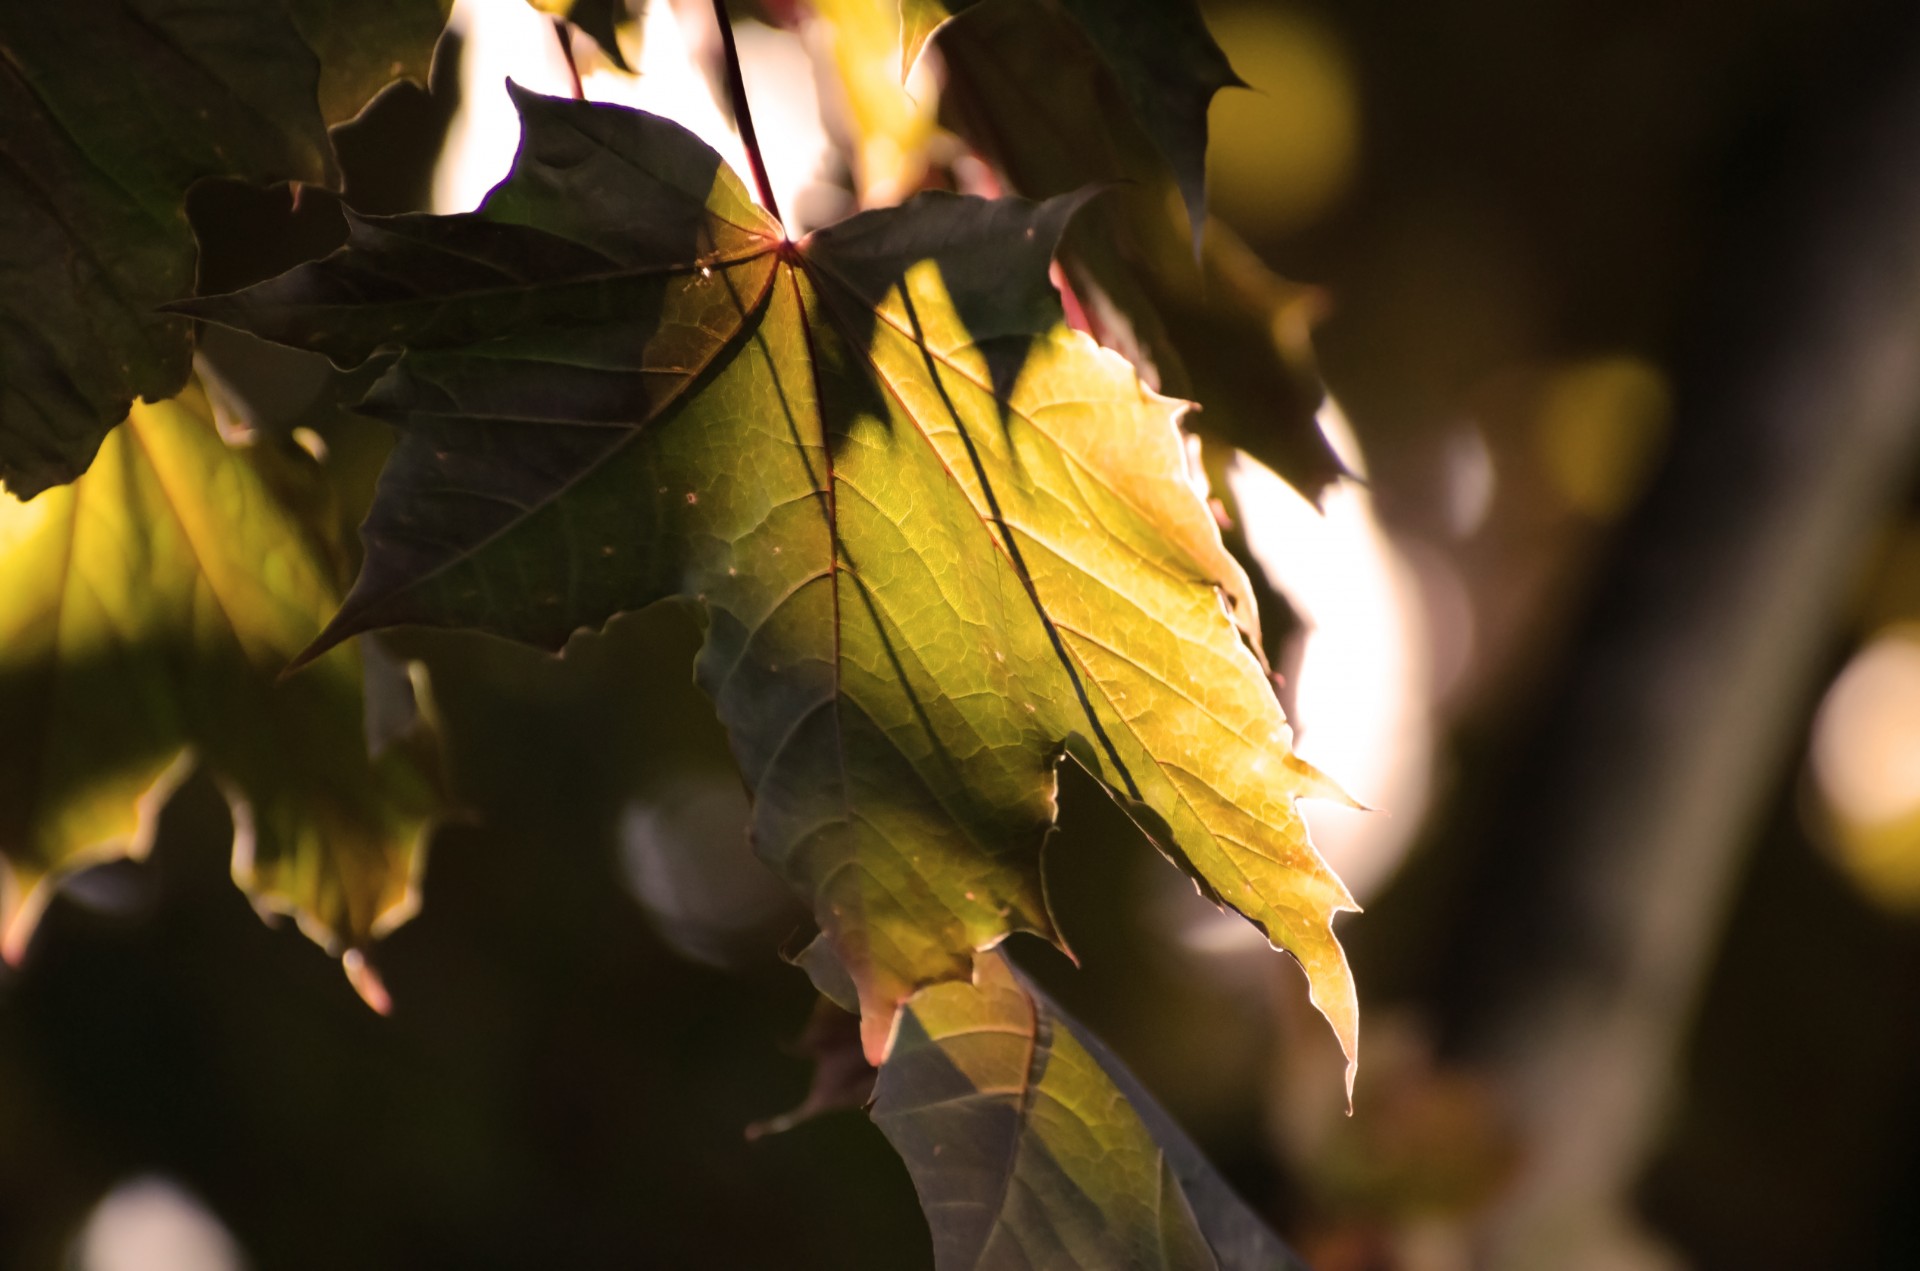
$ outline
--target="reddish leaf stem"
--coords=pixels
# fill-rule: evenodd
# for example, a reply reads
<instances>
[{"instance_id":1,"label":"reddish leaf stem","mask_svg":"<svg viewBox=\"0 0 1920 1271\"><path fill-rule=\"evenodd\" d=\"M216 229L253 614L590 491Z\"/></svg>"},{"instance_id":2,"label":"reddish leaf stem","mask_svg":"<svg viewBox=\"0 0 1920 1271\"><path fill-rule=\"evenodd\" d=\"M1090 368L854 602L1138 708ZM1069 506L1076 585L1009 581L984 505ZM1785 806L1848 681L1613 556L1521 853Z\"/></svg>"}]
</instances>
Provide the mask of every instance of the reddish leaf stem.
<instances>
[{"instance_id":1,"label":"reddish leaf stem","mask_svg":"<svg viewBox=\"0 0 1920 1271\"><path fill-rule=\"evenodd\" d=\"M572 48L570 30L566 19L557 17L553 20L553 29L569 73L572 96L575 101L584 100L584 88Z\"/></svg>"},{"instance_id":2,"label":"reddish leaf stem","mask_svg":"<svg viewBox=\"0 0 1920 1271\"><path fill-rule=\"evenodd\" d=\"M761 203L776 221L784 221L774 196L750 111L732 25L727 13L725 0L712 0L714 14L722 39L728 90L736 123L749 158Z\"/></svg>"}]
</instances>

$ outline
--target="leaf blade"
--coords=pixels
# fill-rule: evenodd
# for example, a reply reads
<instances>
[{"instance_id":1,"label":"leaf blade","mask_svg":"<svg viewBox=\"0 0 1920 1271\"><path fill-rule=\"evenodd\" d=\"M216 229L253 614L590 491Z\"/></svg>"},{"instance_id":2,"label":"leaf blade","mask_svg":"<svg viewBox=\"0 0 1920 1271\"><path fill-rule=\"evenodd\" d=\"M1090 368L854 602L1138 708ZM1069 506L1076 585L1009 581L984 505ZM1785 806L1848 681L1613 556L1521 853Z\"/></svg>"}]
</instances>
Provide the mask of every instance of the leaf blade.
<instances>
[{"instance_id":1,"label":"leaf blade","mask_svg":"<svg viewBox=\"0 0 1920 1271\"><path fill-rule=\"evenodd\" d=\"M984 1267L1063 1265L1141 1269L1195 1268L1248 1271L1300 1265L1206 1164L1192 1144L1117 1059L996 953L980 954L971 981L938 985L919 992L903 1010L898 1041L875 1081L871 1116L906 1162L928 1215L938 1271Z\"/></svg>"},{"instance_id":2,"label":"leaf blade","mask_svg":"<svg viewBox=\"0 0 1920 1271\"><path fill-rule=\"evenodd\" d=\"M883 1056L896 1009L924 985L966 977L977 952L1025 929L1058 940L1045 901L1038 860L1055 815L1054 768L1064 753L1091 769L1203 889L1254 919L1305 963L1345 1048L1353 1053L1352 985L1333 934L1333 913L1352 906L1308 841L1291 801L1334 793L1325 779L1287 752L1286 724L1248 640L1258 636L1246 581L1191 483L1177 421L1185 406L1147 391L1119 357L1064 327L1047 263L1073 204L922 195L900 209L863 214L794 245L765 223L732 219L739 181L679 128L638 111L523 96L531 155L564 135L568 162L510 177L479 215L502 243L553 238L566 219L575 243L615 232L618 205L569 200L566 173L695 158L666 234L633 219L593 250L605 258L689 267L647 270L622 283L626 321L617 305L561 316L535 294L559 279L477 298L454 287L395 332L408 348L368 399L403 434L365 531L368 563L330 639L406 621L470 626L559 650L573 631L671 597L700 606L708 623L695 674L726 726L754 802L753 840L768 863L810 900L822 931L857 985L869 1057ZM191 311L310 346L342 334L320 329L301 306L313 294L349 294L366 245L237 296L196 302ZM632 377L660 348L677 388L656 395ZM409 221L408 237L468 234L460 217ZM744 235L738 256L707 256L728 225ZM387 309L351 320L382 330Z\"/></svg>"},{"instance_id":3,"label":"leaf blade","mask_svg":"<svg viewBox=\"0 0 1920 1271\"><path fill-rule=\"evenodd\" d=\"M263 908L293 915L315 940L332 949L363 946L412 911L415 874L436 800L429 758L420 742L399 745L377 760L368 756L361 716L359 658L346 649L301 681L275 686L280 667L308 640L337 599L325 564L256 468L262 458L228 448L217 436L198 390L174 402L139 406L103 446L97 471L30 504L0 500L0 706L10 725L0 738L0 857L12 879L0 924L9 953L19 954L50 888L60 877L94 860L144 853L155 815L179 777L195 761L211 770L234 810L236 879Z\"/></svg>"},{"instance_id":4,"label":"leaf blade","mask_svg":"<svg viewBox=\"0 0 1920 1271\"><path fill-rule=\"evenodd\" d=\"M1245 86L1208 30L1194 0L1058 0L1105 69L1124 104L1173 175L1188 215L1191 237L1197 248L1206 218L1205 171L1208 105L1220 89ZM944 26L975 8L979 0L899 0L903 78L927 42ZM1019 13L1004 5L995 19L1048 23L1042 0L1029 0Z\"/></svg>"},{"instance_id":5,"label":"leaf blade","mask_svg":"<svg viewBox=\"0 0 1920 1271\"><path fill-rule=\"evenodd\" d=\"M145 0L73 0L56 5L20 4L0 9L0 278L0 483L23 499L79 475L136 397L155 402L175 395L189 378L190 329L183 319L154 312L163 303L191 294L196 251L183 209L187 189L206 177L333 184L337 176L326 128L349 117L394 74L422 72L448 6L441 0L354 0L350 5L304 0L289 7L238 0L172 7ZM362 22L404 40L372 57L358 36Z\"/></svg>"}]
</instances>

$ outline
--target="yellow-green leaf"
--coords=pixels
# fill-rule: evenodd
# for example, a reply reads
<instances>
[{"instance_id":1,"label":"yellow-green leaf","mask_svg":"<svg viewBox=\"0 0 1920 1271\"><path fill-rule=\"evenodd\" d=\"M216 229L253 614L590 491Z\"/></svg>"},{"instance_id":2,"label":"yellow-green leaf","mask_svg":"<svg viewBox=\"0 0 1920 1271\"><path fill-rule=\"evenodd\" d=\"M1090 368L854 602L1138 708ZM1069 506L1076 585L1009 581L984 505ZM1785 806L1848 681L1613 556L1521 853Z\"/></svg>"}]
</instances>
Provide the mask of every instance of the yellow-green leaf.
<instances>
[{"instance_id":1,"label":"yellow-green leaf","mask_svg":"<svg viewBox=\"0 0 1920 1271\"><path fill-rule=\"evenodd\" d=\"M1247 584L1189 476L1176 403L1144 389L1125 360L1066 327L1047 273L1053 246L1075 205L926 195L790 242L712 151L678 126L636 111L520 94L524 139L514 170L477 215L353 220L348 245L327 260L189 311L354 363L387 346L406 350L363 403L402 431L366 527L363 575L318 648L375 627L409 622L472 627L558 649L575 630L671 596L700 607L708 628L696 675L715 701L754 799L755 846L804 896L858 990L868 1055L882 1057L898 1006L924 985L971 976L974 953L1021 929L1055 936L1040 884L1040 849L1055 817L1055 765L1068 755L1094 773L1205 892L1242 913L1301 960L1350 1057L1358 1032L1351 979L1330 920L1352 901L1310 845L1293 799L1338 792L1289 752L1287 725L1249 641L1258 633Z\"/></svg>"},{"instance_id":2,"label":"yellow-green leaf","mask_svg":"<svg viewBox=\"0 0 1920 1271\"><path fill-rule=\"evenodd\" d=\"M1117 1059L995 953L979 955L972 981L935 985L914 996L902 1011L898 1040L875 1082L871 1115L907 1164L929 1218L937 1271L977 1271L984 1268L1097 1267L1107 1271L1284 1271L1301 1265L1205 1162L1191 1142Z\"/></svg>"},{"instance_id":3,"label":"yellow-green leaf","mask_svg":"<svg viewBox=\"0 0 1920 1271\"><path fill-rule=\"evenodd\" d=\"M1149 369L1161 390L1205 403L1200 429L1208 439L1243 449L1269 465L1312 499L1344 471L1314 419L1322 397L1306 333L1317 302L1308 290L1278 277L1218 218L1190 226L1151 136L1108 99L1105 69L1067 14L985 5L941 35L947 72L946 111L956 128L994 164L1005 188L1030 198L1046 198L1095 184L1115 187L1075 223L1065 242L1061 262L1089 317L1095 336Z\"/></svg>"},{"instance_id":4,"label":"yellow-green leaf","mask_svg":"<svg viewBox=\"0 0 1920 1271\"><path fill-rule=\"evenodd\" d=\"M293 914L313 937L332 949L362 945L408 914L434 794L427 756L405 741L370 759L364 727L358 651L339 649L305 675L276 684L281 669L317 632L339 595L307 530L277 501L259 466L267 457L227 446L214 430L203 395L194 389L174 401L136 407L83 478L26 504L0 494L0 941L16 957L59 876L90 862L143 851L171 786L195 761L208 767L233 809L235 877L263 908Z\"/></svg>"}]
</instances>

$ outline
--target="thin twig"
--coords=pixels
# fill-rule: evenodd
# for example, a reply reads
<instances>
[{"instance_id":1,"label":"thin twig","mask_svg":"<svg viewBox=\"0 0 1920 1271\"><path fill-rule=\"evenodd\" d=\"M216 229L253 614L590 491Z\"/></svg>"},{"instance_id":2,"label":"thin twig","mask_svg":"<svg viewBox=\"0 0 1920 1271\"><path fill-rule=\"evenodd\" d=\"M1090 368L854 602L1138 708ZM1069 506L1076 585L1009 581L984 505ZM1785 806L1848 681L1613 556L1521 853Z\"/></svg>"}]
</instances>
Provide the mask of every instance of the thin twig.
<instances>
[{"instance_id":1,"label":"thin twig","mask_svg":"<svg viewBox=\"0 0 1920 1271\"><path fill-rule=\"evenodd\" d=\"M783 220L773 193L749 107L732 25L727 13L725 0L712 0L715 17L722 39L729 94L736 123L749 158L761 203L777 222Z\"/></svg>"},{"instance_id":2,"label":"thin twig","mask_svg":"<svg viewBox=\"0 0 1920 1271\"><path fill-rule=\"evenodd\" d=\"M585 100L584 88L572 48L571 36L568 23L564 18L554 17L552 21L554 32L569 72L572 96L575 101Z\"/></svg>"}]
</instances>

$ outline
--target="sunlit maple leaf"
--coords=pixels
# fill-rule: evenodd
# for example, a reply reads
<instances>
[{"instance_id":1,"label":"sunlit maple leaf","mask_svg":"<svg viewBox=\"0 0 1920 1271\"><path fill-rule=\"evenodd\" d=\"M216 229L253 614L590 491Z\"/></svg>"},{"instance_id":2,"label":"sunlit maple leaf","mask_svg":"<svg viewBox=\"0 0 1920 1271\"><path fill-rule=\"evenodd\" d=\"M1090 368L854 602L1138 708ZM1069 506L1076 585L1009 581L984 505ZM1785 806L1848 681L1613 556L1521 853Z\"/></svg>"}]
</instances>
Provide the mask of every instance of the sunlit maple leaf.
<instances>
[{"instance_id":1,"label":"sunlit maple leaf","mask_svg":"<svg viewBox=\"0 0 1920 1271\"><path fill-rule=\"evenodd\" d=\"M409 623L475 628L555 649L616 613L674 597L698 606L707 628L696 676L715 702L754 800L755 847L803 896L858 989L868 1056L883 1057L899 1005L924 985L972 976L975 953L1022 929L1057 939L1040 884L1040 849L1055 817L1055 765L1068 755L1091 771L1205 892L1245 915L1299 959L1350 1057L1357 1029L1352 983L1330 919L1352 901L1311 847L1293 799L1338 792L1291 753L1280 709L1247 640L1257 629L1247 585L1188 475L1177 403L1145 390L1126 361L1066 327L1046 270L1074 202L986 201L931 192L791 242L711 150L677 125L632 110L516 94L525 130L515 169L475 215L355 219L339 253L243 292L192 302L187 311L354 364L388 348L405 350L362 405L401 430L366 527L363 575L315 651L373 627Z\"/></svg>"}]
</instances>

